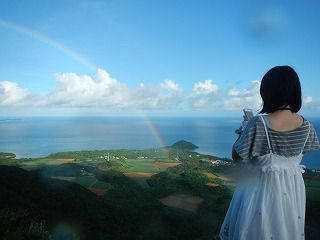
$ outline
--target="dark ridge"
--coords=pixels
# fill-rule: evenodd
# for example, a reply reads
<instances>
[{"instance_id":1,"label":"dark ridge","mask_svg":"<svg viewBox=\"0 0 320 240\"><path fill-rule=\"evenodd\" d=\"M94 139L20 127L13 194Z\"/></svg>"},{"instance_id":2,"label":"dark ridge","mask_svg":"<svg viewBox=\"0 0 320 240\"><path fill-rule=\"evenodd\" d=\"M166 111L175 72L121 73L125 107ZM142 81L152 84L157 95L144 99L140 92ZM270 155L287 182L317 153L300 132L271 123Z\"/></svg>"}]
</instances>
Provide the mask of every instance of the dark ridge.
<instances>
[{"instance_id":1,"label":"dark ridge","mask_svg":"<svg viewBox=\"0 0 320 240\"><path fill-rule=\"evenodd\" d=\"M13 153L10 153L0 152L0 159L12 159L16 157L17 156Z\"/></svg>"}]
</instances>

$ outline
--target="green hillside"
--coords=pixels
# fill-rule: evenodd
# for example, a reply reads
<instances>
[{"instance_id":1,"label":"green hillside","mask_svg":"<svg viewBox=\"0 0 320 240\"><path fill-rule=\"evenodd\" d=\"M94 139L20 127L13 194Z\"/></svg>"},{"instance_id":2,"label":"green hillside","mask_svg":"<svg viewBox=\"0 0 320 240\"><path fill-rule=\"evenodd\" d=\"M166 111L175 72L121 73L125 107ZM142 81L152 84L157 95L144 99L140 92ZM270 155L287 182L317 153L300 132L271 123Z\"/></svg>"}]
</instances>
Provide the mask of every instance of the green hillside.
<instances>
[{"instance_id":1,"label":"green hillside","mask_svg":"<svg viewBox=\"0 0 320 240\"><path fill-rule=\"evenodd\" d=\"M4 159L0 165L0 236L4 239L52 239L56 240L65 239L135 239L139 240L160 239L208 240L218 233L230 201L235 184L228 178L228 174L237 170L238 166L227 161L217 165L211 164L211 160L217 157L192 152L188 149L169 148L165 149L130 150L80 151L51 154L47 157L28 159ZM316 239L319 234L320 179L318 173L306 171L305 176L307 195L306 234L307 239ZM175 158L178 153L179 161Z\"/></svg>"}]
</instances>

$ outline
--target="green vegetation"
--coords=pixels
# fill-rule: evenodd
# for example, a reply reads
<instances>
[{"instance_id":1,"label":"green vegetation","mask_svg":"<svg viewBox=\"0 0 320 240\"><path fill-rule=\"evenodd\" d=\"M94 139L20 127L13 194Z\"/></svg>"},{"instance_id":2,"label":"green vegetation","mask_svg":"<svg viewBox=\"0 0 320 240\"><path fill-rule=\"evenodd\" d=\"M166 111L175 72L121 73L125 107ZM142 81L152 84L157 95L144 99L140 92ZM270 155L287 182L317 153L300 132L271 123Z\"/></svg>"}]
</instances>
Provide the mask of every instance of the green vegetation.
<instances>
[{"instance_id":1,"label":"green vegetation","mask_svg":"<svg viewBox=\"0 0 320 240\"><path fill-rule=\"evenodd\" d=\"M91 186L91 187L99 189L103 189L108 190L112 188L112 185L109 183L107 183L103 181L97 181L92 185Z\"/></svg>"},{"instance_id":2,"label":"green vegetation","mask_svg":"<svg viewBox=\"0 0 320 240\"><path fill-rule=\"evenodd\" d=\"M2 158L0 166L0 234L3 239L113 239L160 239L209 239L218 233L230 201L235 184L224 177L233 171L237 171L238 165L229 163L216 165L211 164L211 160L220 159L216 157L197 153L187 148L168 147L159 149L131 150L79 151L50 154L48 157L29 159ZM320 179L319 174L306 170L305 179L307 195L306 232L307 239L315 239L319 235L320 195ZM160 201L174 195L182 200L191 197L196 197L202 201L192 210L166 205ZM15 156L5 154L1 156Z\"/></svg>"},{"instance_id":3,"label":"green vegetation","mask_svg":"<svg viewBox=\"0 0 320 240\"><path fill-rule=\"evenodd\" d=\"M320 228L319 230L320 222L320 218L319 220L320 212L320 174L311 171L306 170L304 174L305 183L306 187L307 202L306 205L306 239L316 239L315 235L316 236L320 236Z\"/></svg>"},{"instance_id":4,"label":"green vegetation","mask_svg":"<svg viewBox=\"0 0 320 240\"><path fill-rule=\"evenodd\" d=\"M14 160L16 156L16 155L12 153L8 153L0 152L0 165L14 165Z\"/></svg>"},{"instance_id":5,"label":"green vegetation","mask_svg":"<svg viewBox=\"0 0 320 240\"><path fill-rule=\"evenodd\" d=\"M12 153L8 153L0 152L0 159L12 159L16 157L16 155Z\"/></svg>"},{"instance_id":6,"label":"green vegetation","mask_svg":"<svg viewBox=\"0 0 320 240\"><path fill-rule=\"evenodd\" d=\"M94 183L96 182L96 178L92 176L83 176L81 177L77 177L75 181L73 182L75 182L86 188L90 187Z\"/></svg>"},{"instance_id":7,"label":"green vegetation","mask_svg":"<svg viewBox=\"0 0 320 240\"><path fill-rule=\"evenodd\" d=\"M53 239L49 232L46 225L42 222L33 222L28 219L30 217L28 211L20 209L14 209L4 208L0 210L0 231L1 239L8 240L16 240L20 239L33 240L44 240Z\"/></svg>"},{"instance_id":8,"label":"green vegetation","mask_svg":"<svg viewBox=\"0 0 320 240\"><path fill-rule=\"evenodd\" d=\"M135 159L142 156L149 158L160 159L167 159L168 157L166 150L167 149L161 148L157 148L155 149L136 150L128 149L105 150L89 151L83 151L63 152L59 153L51 154L48 156L49 158L62 159L78 159L83 161L88 160L100 160L102 159L107 160L108 155L109 153L109 159L112 160L116 159L116 157L118 157L120 161L126 158L131 159Z\"/></svg>"},{"instance_id":9,"label":"green vegetation","mask_svg":"<svg viewBox=\"0 0 320 240\"><path fill-rule=\"evenodd\" d=\"M154 162L153 160L147 159L127 159L126 162L128 163L128 167L126 170L126 171L131 172L139 172L154 173L158 171L153 164Z\"/></svg>"}]
</instances>

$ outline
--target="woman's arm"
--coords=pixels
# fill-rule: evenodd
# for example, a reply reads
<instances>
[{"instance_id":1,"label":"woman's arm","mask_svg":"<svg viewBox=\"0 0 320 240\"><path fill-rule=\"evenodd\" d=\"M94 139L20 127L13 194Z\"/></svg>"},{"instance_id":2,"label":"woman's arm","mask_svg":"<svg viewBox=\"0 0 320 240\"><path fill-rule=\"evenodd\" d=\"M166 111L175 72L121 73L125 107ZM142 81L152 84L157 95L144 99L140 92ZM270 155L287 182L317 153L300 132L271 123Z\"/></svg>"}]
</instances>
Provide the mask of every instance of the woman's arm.
<instances>
[{"instance_id":1,"label":"woman's arm","mask_svg":"<svg viewBox=\"0 0 320 240\"><path fill-rule=\"evenodd\" d=\"M242 160L242 157L240 157L236 150L234 146L239 140L241 136L241 134L243 130L244 129L242 129L239 134L238 138L237 139L234 143L232 147L231 154L233 161L238 162Z\"/></svg>"},{"instance_id":2,"label":"woman's arm","mask_svg":"<svg viewBox=\"0 0 320 240\"><path fill-rule=\"evenodd\" d=\"M254 138L256 130L256 123L259 118L259 117L255 116L257 117L252 118L244 127L240 133L232 148L232 158L235 162L240 161L244 159L250 159L251 155L252 148L254 144Z\"/></svg>"}]
</instances>

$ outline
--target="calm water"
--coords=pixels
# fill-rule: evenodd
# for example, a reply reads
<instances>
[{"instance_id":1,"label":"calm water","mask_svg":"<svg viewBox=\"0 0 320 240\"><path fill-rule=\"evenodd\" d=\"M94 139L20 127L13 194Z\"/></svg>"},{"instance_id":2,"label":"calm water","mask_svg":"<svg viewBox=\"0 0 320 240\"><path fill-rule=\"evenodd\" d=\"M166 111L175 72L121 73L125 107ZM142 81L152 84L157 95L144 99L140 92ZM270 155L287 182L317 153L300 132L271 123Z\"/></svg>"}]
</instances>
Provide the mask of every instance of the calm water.
<instances>
[{"instance_id":1,"label":"calm water","mask_svg":"<svg viewBox=\"0 0 320 240\"><path fill-rule=\"evenodd\" d=\"M113 117L83 118L53 118L28 118L0 120L0 151L11 152L15 153L19 157L32 157L45 156L51 153L63 151L82 150L95 150L123 148L139 149L159 147L163 144L170 145L176 141L184 139L193 143L199 146L198 152L204 153L208 153L224 157L230 157L230 148L237 137L234 131L239 125L241 118L237 119L231 118L152 118L150 122L142 118L117 118ZM310 168L320 168L320 152L308 154L304 157L304 163ZM310 119L317 131L320 137L320 119Z\"/></svg>"}]
</instances>

